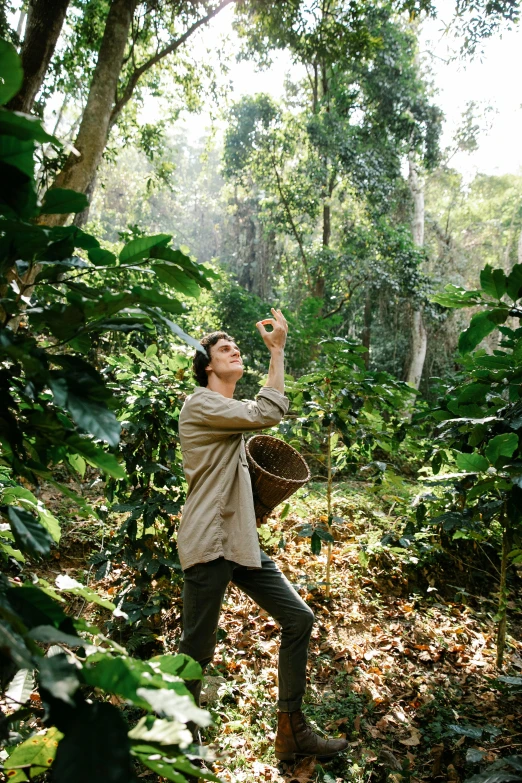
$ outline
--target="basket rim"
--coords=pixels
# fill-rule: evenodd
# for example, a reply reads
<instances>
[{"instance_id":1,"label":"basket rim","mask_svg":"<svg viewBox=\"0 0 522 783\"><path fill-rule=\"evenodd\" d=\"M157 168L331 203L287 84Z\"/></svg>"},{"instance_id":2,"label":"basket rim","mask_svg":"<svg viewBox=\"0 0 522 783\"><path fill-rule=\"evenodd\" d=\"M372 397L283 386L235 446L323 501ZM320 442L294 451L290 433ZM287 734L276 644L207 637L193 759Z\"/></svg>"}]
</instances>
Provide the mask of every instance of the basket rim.
<instances>
[{"instance_id":1,"label":"basket rim","mask_svg":"<svg viewBox=\"0 0 522 783\"><path fill-rule=\"evenodd\" d=\"M281 439L273 436L260 434L252 436L245 442L245 447L248 457L260 472L268 477L272 480L280 484L284 483L289 484L302 485L310 480L311 476L310 468L305 460L297 450ZM253 439L260 439L262 438L283 443L286 447L296 453L306 469L307 474L305 478L301 479L297 479L285 478L269 472L258 464L251 454L250 452L249 445Z\"/></svg>"}]
</instances>

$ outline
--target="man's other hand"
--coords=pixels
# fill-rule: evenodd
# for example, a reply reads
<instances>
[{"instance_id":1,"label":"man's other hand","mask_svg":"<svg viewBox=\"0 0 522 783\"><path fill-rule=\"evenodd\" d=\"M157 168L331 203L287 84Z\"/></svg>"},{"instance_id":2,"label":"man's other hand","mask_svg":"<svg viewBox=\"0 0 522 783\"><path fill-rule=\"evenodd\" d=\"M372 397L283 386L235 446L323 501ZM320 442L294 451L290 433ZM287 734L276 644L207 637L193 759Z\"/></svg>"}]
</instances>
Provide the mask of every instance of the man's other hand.
<instances>
[{"instance_id":1,"label":"man's other hand","mask_svg":"<svg viewBox=\"0 0 522 783\"><path fill-rule=\"evenodd\" d=\"M288 331L288 324L281 311L271 308L274 318L270 318L259 321L256 325L266 345L270 352L284 349ZM265 328L265 325L272 325L272 331L268 332Z\"/></svg>"}]
</instances>

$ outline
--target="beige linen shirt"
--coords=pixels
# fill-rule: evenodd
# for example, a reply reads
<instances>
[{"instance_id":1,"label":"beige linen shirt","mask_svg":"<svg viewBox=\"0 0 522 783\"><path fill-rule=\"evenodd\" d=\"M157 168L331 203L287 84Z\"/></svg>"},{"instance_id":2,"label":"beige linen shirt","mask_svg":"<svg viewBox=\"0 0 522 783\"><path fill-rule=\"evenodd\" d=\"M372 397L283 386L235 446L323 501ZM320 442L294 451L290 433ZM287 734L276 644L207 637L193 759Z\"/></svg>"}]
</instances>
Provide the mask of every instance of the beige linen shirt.
<instances>
[{"instance_id":1,"label":"beige linen shirt","mask_svg":"<svg viewBox=\"0 0 522 783\"><path fill-rule=\"evenodd\" d=\"M244 402L229 398L207 388L199 387L185 401L179 419L179 431L184 469L188 485L188 491L178 535L177 544L181 564L183 571L197 563L207 562L222 557L247 567L260 568L261 562L254 507L243 433L267 428L277 424L288 410L289 400L274 388L264 386L254 400Z\"/></svg>"}]
</instances>

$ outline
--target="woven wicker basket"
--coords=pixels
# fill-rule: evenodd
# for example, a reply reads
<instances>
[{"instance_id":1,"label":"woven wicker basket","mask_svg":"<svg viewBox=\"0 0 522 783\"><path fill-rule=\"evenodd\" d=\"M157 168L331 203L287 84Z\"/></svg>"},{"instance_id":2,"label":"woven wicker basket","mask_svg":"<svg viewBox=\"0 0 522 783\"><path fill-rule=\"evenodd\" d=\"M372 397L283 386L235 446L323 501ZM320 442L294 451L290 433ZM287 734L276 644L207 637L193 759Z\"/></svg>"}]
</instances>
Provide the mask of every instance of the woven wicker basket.
<instances>
[{"instance_id":1,"label":"woven wicker basket","mask_svg":"<svg viewBox=\"0 0 522 783\"><path fill-rule=\"evenodd\" d=\"M250 438L246 444L246 451L251 478L256 518L260 519L271 512L278 505L290 496L310 479L310 472L308 466L302 456L293 448L283 441L268 435L257 435Z\"/></svg>"}]
</instances>

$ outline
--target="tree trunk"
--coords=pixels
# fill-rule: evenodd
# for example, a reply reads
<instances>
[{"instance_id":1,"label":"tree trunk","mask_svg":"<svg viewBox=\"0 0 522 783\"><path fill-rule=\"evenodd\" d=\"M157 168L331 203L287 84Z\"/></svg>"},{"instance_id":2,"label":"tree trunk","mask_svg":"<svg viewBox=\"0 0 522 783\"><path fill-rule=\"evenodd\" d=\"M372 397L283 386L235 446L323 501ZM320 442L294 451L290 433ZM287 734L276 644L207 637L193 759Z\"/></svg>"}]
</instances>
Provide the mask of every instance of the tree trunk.
<instances>
[{"instance_id":1,"label":"tree trunk","mask_svg":"<svg viewBox=\"0 0 522 783\"><path fill-rule=\"evenodd\" d=\"M93 76L87 102L74 146L80 155L70 154L63 169L54 182L53 187L68 188L85 194L93 181L107 142L111 116L115 101L118 82L133 15L137 0L112 0L106 23L97 63ZM63 225L67 219L68 215L52 215L45 218L45 225Z\"/></svg>"},{"instance_id":2,"label":"tree trunk","mask_svg":"<svg viewBox=\"0 0 522 783\"><path fill-rule=\"evenodd\" d=\"M370 358L371 330L372 316L372 303L370 290L368 290L365 297L364 314L364 324L362 336L362 345L365 347L366 351L363 355L366 369L369 370Z\"/></svg>"},{"instance_id":3,"label":"tree trunk","mask_svg":"<svg viewBox=\"0 0 522 783\"><path fill-rule=\"evenodd\" d=\"M29 113L33 106L36 96L40 89L56 46L57 41L63 25L70 0L30 0L24 38L20 52L24 76L22 87L18 94L11 99L7 106L8 109Z\"/></svg>"},{"instance_id":4,"label":"tree trunk","mask_svg":"<svg viewBox=\"0 0 522 783\"><path fill-rule=\"evenodd\" d=\"M418 247L422 247L424 243L424 182L420 168L412 150L409 155L409 176L408 180L413 204L412 227L413 241ZM423 321L423 310L421 306L413 310L412 327L412 356L406 379L407 383L419 390L427 348L427 333Z\"/></svg>"}]
</instances>

